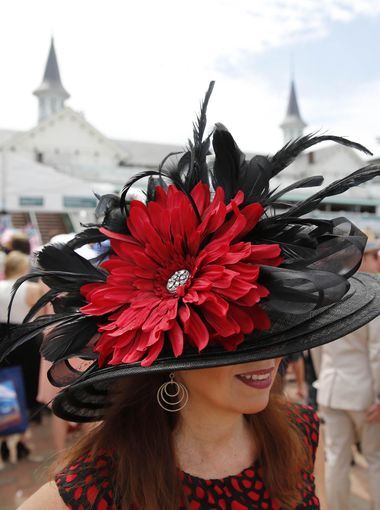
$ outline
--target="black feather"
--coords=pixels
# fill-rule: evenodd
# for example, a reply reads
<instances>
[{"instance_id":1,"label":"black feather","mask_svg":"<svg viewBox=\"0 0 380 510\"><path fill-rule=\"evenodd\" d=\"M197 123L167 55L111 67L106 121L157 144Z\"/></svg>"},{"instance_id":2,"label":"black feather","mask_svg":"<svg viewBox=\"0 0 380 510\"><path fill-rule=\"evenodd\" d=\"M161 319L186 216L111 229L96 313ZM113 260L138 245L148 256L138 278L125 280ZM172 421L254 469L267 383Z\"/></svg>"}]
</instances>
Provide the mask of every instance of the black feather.
<instances>
[{"instance_id":1,"label":"black feather","mask_svg":"<svg viewBox=\"0 0 380 510\"><path fill-rule=\"evenodd\" d=\"M380 165L369 165L352 173L345 177L334 182L315 194L301 202L296 204L280 216L302 216L314 210L320 203L323 199L340 194L355 186L357 186L380 175Z\"/></svg>"},{"instance_id":2,"label":"black feather","mask_svg":"<svg viewBox=\"0 0 380 510\"><path fill-rule=\"evenodd\" d=\"M97 332L97 323L99 318L78 313L72 316L68 319L56 324L54 328L45 335L41 348L41 354L49 361L55 361L75 355L79 355L81 351L90 341Z\"/></svg>"},{"instance_id":3,"label":"black feather","mask_svg":"<svg viewBox=\"0 0 380 510\"><path fill-rule=\"evenodd\" d=\"M49 271L60 271L65 267L65 272L75 274L88 274L104 280L104 273L83 257L82 257L77 253L67 244L48 244L38 253L37 260L38 266L44 270Z\"/></svg>"},{"instance_id":4,"label":"black feather","mask_svg":"<svg viewBox=\"0 0 380 510\"><path fill-rule=\"evenodd\" d=\"M66 244L72 249L75 250L87 244L100 243L109 238L100 232L98 227L91 227L86 229L75 235L75 237Z\"/></svg>"},{"instance_id":5,"label":"black feather","mask_svg":"<svg viewBox=\"0 0 380 510\"><path fill-rule=\"evenodd\" d=\"M240 180L240 172L241 166L244 161L244 156L236 144L231 134L227 131L225 127L220 124L217 124L213 136L213 146L215 154L215 158L211 173L212 182L214 189L220 186L225 190L225 202L229 203L236 194Z\"/></svg>"},{"instance_id":6,"label":"black feather","mask_svg":"<svg viewBox=\"0 0 380 510\"><path fill-rule=\"evenodd\" d=\"M0 340L0 362L11 352L28 341L36 337L40 333L57 323L67 320L72 320L72 316L65 313L63 314L58 314L39 317L32 322L27 323L16 326L10 326L6 335Z\"/></svg>"},{"instance_id":7,"label":"black feather","mask_svg":"<svg viewBox=\"0 0 380 510\"><path fill-rule=\"evenodd\" d=\"M193 126L193 143L190 150L191 154L191 158L189 171L185 181L189 191L199 182L209 183L209 174L207 162L207 156L209 152L210 140L210 134L204 141L203 139L207 123L207 118L206 114L208 105L214 86L215 82L211 81L202 103L199 116Z\"/></svg>"},{"instance_id":8,"label":"black feather","mask_svg":"<svg viewBox=\"0 0 380 510\"><path fill-rule=\"evenodd\" d=\"M100 196L97 194L94 195L98 198L98 203L95 210L95 218L101 218L105 216L109 210L116 209L120 207L120 199L117 195L113 194L107 194Z\"/></svg>"},{"instance_id":9,"label":"black feather","mask_svg":"<svg viewBox=\"0 0 380 510\"><path fill-rule=\"evenodd\" d=\"M312 133L296 139L289 142L279 151L272 157L269 160L272 170L272 177L276 175L292 163L299 154L314 145L326 141L332 141L342 145L356 149L363 152L368 155L373 155L367 148L362 145L347 139L343 137L339 137L331 135L327 135L317 136Z\"/></svg>"},{"instance_id":10,"label":"black feather","mask_svg":"<svg viewBox=\"0 0 380 510\"><path fill-rule=\"evenodd\" d=\"M43 308L49 304L53 303L56 297L62 294L62 289L51 289L44 294L30 309L26 316L24 317L23 322L26 323L31 321Z\"/></svg>"},{"instance_id":11,"label":"black feather","mask_svg":"<svg viewBox=\"0 0 380 510\"><path fill-rule=\"evenodd\" d=\"M279 199L282 196L286 193L294 190L303 188L320 186L323 182L324 179L323 176L313 176L311 177L307 177L296 182L282 189L274 194L269 194L268 198L265 203L266 206L271 205Z\"/></svg>"},{"instance_id":12,"label":"black feather","mask_svg":"<svg viewBox=\"0 0 380 510\"><path fill-rule=\"evenodd\" d=\"M208 105L215 83L215 81L211 81L208 88L203 101L201 105L201 109L200 113L197 117L197 121L193 126L193 130L194 146L200 148L202 144L203 138L207 123L207 118L206 114Z\"/></svg>"},{"instance_id":13,"label":"black feather","mask_svg":"<svg viewBox=\"0 0 380 510\"><path fill-rule=\"evenodd\" d=\"M156 191L156 187L159 186L163 188L163 189L167 189L167 186L163 178L161 176L159 177L150 177L148 181L147 192L147 202L152 201L155 199Z\"/></svg>"},{"instance_id":14,"label":"black feather","mask_svg":"<svg viewBox=\"0 0 380 510\"><path fill-rule=\"evenodd\" d=\"M244 173L240 181L245 193L245 203L251 203L258 202L264 205L269 193L270 181L272 173L272 169L268 158L260 155L256 155L249 161L244 164Z\"/></svg>"},{"instance_id":15,"label":"black feather","mask_svg":"<svg viewBox=\"0 0 380 510\"><path fill-rule=\"evenodd\" d=\"M215 160L211 172L213 187L222 186L225 192L225 200L227 204L239 189L244 192L244 200L243 205L255 202L264 203L269 193L269 184L272 173L270 163L267 157L261 156L254 156L251 160L247 161L244 155L237 145L232 136L223 125L217 123L213 138L213 144L215 155Z\"/></svg>"},{"instance_id":16,"label":"black feather","mask_svg":"<svg viewBox=\"0 0 380 510\"><path fill-rule=\"evenodd\" d=\"M82 226L87 227L89 239L87 243L81 245L93 242L101 242L105 239L96 236L95 229L99 229L101 227L105 227L110 230L120 233L128 233L125 217L120 205L120 198L116 195L112 194L108 194L101 196L95 194L99 202L95 210L95 217L102 222L100 223L89 223ZM84 233L83 240L85 240L86 236ZM74 247L80 247L79 244ZM91 240L91 236L93 236L93 240Z\"/></svg>"}]
</instances>

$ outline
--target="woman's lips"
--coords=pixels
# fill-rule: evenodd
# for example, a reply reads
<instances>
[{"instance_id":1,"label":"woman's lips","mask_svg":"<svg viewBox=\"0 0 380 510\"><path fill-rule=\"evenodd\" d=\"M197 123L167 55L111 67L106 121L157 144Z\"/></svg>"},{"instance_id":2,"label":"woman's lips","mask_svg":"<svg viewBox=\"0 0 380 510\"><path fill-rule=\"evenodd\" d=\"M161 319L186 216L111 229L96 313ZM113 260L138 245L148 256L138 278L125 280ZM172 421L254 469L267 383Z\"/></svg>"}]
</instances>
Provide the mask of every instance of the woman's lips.
<instances>
[{"instance_id":1,"label":"woman's lips","mask_svg":"<svg viewBox=\"0 0 380 510\"><path fill-rule=\"evenodd\" d=\"M272 383L273 367L268 369L264 369L238 374L235 376L243 383L248 386L259 389L264 389L270 387Z\"/></svg>"}]
</instances>

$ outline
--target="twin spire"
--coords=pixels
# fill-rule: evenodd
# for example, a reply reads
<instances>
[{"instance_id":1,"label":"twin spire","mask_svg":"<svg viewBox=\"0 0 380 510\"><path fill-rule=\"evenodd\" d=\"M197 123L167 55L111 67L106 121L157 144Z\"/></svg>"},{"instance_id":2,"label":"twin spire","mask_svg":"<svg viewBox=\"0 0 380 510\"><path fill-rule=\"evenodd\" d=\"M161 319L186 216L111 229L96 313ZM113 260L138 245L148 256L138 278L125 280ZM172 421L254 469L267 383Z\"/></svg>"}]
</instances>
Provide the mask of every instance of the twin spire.
<instances>
[{"instance_id":1,"label":"twin spire","mask_svg":"<svg viewBox=\"0 0 380 510\"><path fill-rule=\"evenodd\" d=\"M286 115L283 121L280 126L283 132L284 143L288 143L291 140L298 138L303 135L303 131L307 124L303 120L300 114L297 98L294 79L292 77L291 83L289 99Z\"/></svg>"},{"instance_id":2,"label":"twin spire","mask_svg":"<svg viewBox=\"0 0 380 510\"><path fill-rule=\"evenodd\" d=\"M54 44L54 40L52 37L48 57L42 82L40 86L34 91L34 95L38 98L39 106L39 122L64 108L64 103L71 96L62 85ZM289 99L286 115L284 120L280 126L283 129L284 143L301 136L306 125L300 114L294 80L292 77L291 83Z\"/></svg>"},{"instance_id":3,"label":"twin spire","mask_svg":"<svg viewBox=\"0 0 380 510\"><path fill-rule=\"evenodd\" d=\"M54 40L52 37L48 57L42 82L40 86L32 93L38 98L39 106L39 122L64 108L64 103L70 96L70 95L63 86L61 80L54 44Z\"/></svg>"}]
</instances>

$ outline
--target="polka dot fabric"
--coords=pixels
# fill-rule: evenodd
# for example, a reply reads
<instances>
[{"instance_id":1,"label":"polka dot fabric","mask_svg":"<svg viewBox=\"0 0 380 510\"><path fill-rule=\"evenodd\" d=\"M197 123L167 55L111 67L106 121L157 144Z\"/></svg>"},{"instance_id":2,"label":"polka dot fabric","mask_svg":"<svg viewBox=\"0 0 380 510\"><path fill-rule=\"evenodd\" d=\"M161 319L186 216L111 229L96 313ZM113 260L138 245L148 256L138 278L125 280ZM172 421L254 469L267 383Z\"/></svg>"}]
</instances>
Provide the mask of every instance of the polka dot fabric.
<instances>
[{"instance_id":1,"label":"polka dot fabric","mask_svg":"<svg viewBox=\"0 0 380 510\"><path fill-rule=\"evenodd\" d=\"M70 510L118 510L113 501L113 493L111 485L112 469L112 460L110 455L105 452L101 452L95 459L90 456L84 456L78 459L77 463L67 467L61 472L56 475L55 480L61 497L63 501Z\"/></svg>"},{"instance_id":2,"label":"polka dot fabric","mask_svg":"<svg viewBox=\"0 0 380 510\"><path fill-rule=\"evenodd\" d=\"M262 468L257 460L251 467L244 470L239 474L221 479L204 480L180 471L183 488L191 510L281 510L279 504L272 500L269 493L264 484ZM112 470L112 457L103 452L94 459L87 457L83 457L74 465L66 467L63 471L57 474L56 481L61 497L70 510L120 510L114 505L112 489L110 485ZM317 416L309 406L291 406L291 415L296 421L301 430L305 443L312 453L313 464L318 441L319 420ZM311 466L310 472L303 472L304 484L302 491L303 503L293 510L318 510L320 506L315 491L314 479ZM179 510L184 510L185 506L180 506Z\"/></svg>"}]
</instances>

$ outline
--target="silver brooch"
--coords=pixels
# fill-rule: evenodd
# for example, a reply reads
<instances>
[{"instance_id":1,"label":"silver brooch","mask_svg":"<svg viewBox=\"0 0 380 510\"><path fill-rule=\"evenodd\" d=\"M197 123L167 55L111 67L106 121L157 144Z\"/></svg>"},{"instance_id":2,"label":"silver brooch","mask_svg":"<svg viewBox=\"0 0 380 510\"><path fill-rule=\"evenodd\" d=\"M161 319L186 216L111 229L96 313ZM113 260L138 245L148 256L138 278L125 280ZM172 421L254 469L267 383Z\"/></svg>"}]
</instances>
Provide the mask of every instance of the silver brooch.
<instances>
[{"instance_id":1,"label":"silver brooch","mask_svg":"<svg viewBox=\"0 0 380 510\"><path fill-rule=\"evenodd\" d=\"M167 290L171 293L175 293L177 288L178 287L183 285L187 282L190 277L190 273L187 269L183 269L177 271L169 278L166 286Z\"/></svg>"}]
</instances>

